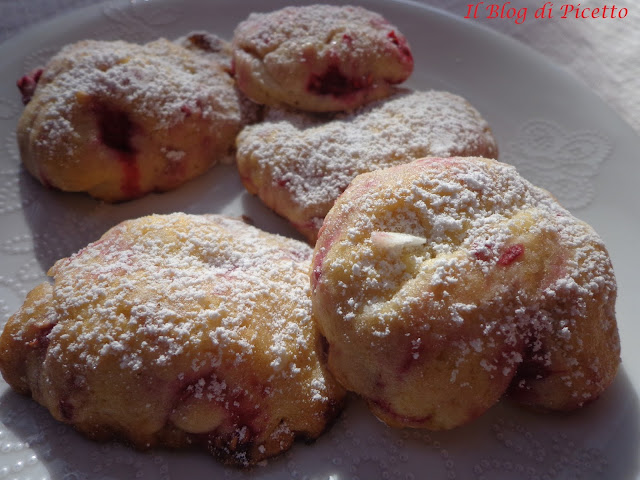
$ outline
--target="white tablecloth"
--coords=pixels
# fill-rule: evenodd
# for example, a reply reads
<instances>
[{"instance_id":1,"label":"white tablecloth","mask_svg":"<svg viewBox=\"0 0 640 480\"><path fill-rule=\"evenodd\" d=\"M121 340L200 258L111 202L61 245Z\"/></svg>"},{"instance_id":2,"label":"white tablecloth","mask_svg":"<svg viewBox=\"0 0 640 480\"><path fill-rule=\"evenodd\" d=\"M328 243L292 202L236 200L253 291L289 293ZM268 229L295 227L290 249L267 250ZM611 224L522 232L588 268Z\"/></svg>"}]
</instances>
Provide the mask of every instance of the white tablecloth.
<instances>
[{"instance_id":1,"label":"white tablecloth","mask_svg":"<svg viewBox=\"0 0 640 480\"><path fill-rule=\"evenodd\" d=\"M547 56L556 63L571 71L579 81L583 81L619 113L622 118L634 128L636 132L640 132L640 2L629 0L604 1L600 0L583 0L570 3L556 2L552 8L553 18L535 19L534 11L546 3L541 0L514 0L510 2L488 0L479 6L477 18L473 19L523 42ZM32 24L68 10L97 2L97 0L0 0L0 43ZM618 12L625 7L628 13L624 19L604 18L575 19L574 12L562 19L562 4L591 9L608 5L607 17L611 12L611 8L614 4ZM448 11L455 16L462 18L466 16L470 6L479 3L472 0L423 0L423 2ZM517 24L514 18L486 18L491 16L491 4L506 6L505 13L511 8L528 10L525 21Z\"/></svg>"}]
</instances>

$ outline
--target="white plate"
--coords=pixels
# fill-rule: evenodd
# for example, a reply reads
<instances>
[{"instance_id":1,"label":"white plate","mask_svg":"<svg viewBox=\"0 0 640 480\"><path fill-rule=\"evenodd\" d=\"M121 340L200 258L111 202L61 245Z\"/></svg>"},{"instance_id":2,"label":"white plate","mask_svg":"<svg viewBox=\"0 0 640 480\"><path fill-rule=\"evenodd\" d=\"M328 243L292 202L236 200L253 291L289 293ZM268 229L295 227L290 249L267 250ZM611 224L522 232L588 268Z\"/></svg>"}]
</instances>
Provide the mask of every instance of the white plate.
<instances>
[{"instance_id":1,"label":"white plate","mask_svg":"<svg viewBox=\"0 0 640 480\"><path fill-rule=\"evenodd\" d=\"M371 1L361 3L385 15L407 35L415 54L416 68L410 86L447 89L467 97L489 120L501 146L501 160L516 164L526 177L552 191L567 206L601 232L611 252L619 283L618 312L624 362L614 386L596 403L571 415L534 415L504 401L471 425L446 433L392 430L378 423L356 399L331 430L312 445L299 445L283 456L248 473L225 469L202 452L136 452L118 444L98 444L85 440L68 427L53 421L45 410L0 384L0 478L31 479L146 478L375 479L596 479L640 479L640 428L638 394L640 383L640 354L632 339L640 335L634 299L640 262L636 244L640 236L640 193L638 188L640 139L607 106L577 80L526 47L486 29L416 3ZM162 35L172 39L195 29L207 29L229 39L235 25L250 13L284 7L285 1L191 0L131 1L127 3L105 4L77 11L31 29L0 46L0 312L3 322L19 306L28 290L45 278L45 272L57 258L69 255L124 218L171 211L245 213L267 230L296 235L285 223L244 192L232 167L218 168L176 191L116 206L100 204L82 195L60 193L44 189L20 169L14 131L22 107L14 80L40 64L64 44L84 38L150 40Z\"/></svg>"}]
</instances>

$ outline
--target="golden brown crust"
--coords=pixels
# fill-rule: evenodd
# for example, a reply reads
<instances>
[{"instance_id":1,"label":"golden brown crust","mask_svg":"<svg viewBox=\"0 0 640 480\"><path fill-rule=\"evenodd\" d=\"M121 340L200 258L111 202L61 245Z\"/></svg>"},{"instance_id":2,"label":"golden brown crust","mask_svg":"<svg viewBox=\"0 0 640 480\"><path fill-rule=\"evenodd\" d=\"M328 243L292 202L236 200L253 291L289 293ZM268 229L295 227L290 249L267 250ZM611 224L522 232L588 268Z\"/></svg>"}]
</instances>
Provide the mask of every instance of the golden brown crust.
<instances>
[{"instance_id":1,"label":"golden brown crust","mask_svg":"<svg viewBox=\"0 0 640 480\"><path fill-rule=\"evenodd\" d=\"M616 284L609 256L592 228L568 214L549 194L520 178L512 167L491 160L475 158L426 158L412 163L358 176L326 217L315 249L312 278L313 311L329 346L328 367L345 387L365 397L374 413L390 425L445 429L456 427L482 414L507 391L521 403L544 409L565 410L575 409L598 397L614 379L621 357L615 314Z\"/></svg>"},{"instance_id":2,"label":"golden brown crust","mask_svg":"<svg viewBox=\"0 0 640 480\"><path fill-rule=\"evenodd\" d=\"M170 190L203 173L216 163L233 158L235 137L243 125L252 119L250 104L237 90L227 68L210 54L194 48L186 48L161 38L144 46L118 41L82 41L65 47L45 66L36 88L18 123L17 136L22 160L27 170L42 183L65 191L86 192L96 198L112 202L136 198L149 192Z\"/></svg>"},{"instance_id":3,"label":"golden brown crust","mask_svg":"<svg viewBox=\"0 0 640 480\"><path fill-rule=\"evenodd\" d=\"M360 7L324 5L290 7L264 14L253 13L235 29L233 42L234 73L240 89L250 98L259 103L272 106L289 106L300 110L316 112L347 111L392 94L393 85L406 81L413 69L413 59L406 38L392 25L380 15Z\"/></svg>"},{"instance_id":4,"label":"golden brown crust","mask_svg":"<svg viewBox=\"0 0 640 480\"><path fill-rule=\"evenodd\" d=\"M21 393L29 393L59 420L96 439L121 438L138 447L201 445L226 463L247 466L287 450L296 438L313 439L320 435L341 409L344 392L319 361L319 335L311 315L308 278L311 249L303 243L263 232L240 221L218 216L174 214L127 221L110 230L99 240L69 258L58 261L50 271L54 284L44 284L33 290L20 310L9 320L0 340L0 367L7 382Z\"/></svg>"}]
</instances>

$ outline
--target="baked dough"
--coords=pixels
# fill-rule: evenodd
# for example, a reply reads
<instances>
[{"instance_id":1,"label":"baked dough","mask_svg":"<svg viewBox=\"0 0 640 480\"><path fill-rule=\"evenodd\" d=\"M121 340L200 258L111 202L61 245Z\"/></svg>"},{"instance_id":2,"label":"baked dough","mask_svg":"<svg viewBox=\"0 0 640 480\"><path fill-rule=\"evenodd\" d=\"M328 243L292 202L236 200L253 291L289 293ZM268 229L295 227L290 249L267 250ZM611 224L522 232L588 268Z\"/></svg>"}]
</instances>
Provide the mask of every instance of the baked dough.
<instances>
[{"instance_id":1,"label":"baked dough","mask_svg":"<svg viewBox=\"0 0 640 480\"><path fill-rule=\"evenodd\" d=\"M6 381L18 392L29 394L57 419L96 439L121 438L140 448L162 445L171 447L202 446L228 464L248 466L288 449L296 438L313 439L319 436L340 410L344 392L320 363L320 338L311 315L309 291L310 248L307 244L264 232L235 219L212 215L171 214L126 221L107 232L101 239L68 258L58 261L49 272L54 279L31 290L23 306L8 322L0 339L0 368Z\"/></svg>"},{"instance_id":2,"label":"baked dough","mask_svg":"<svg viewBox=\"0 0 640 480\"><path fill-rule=\"evenodd\" d=\"M413 69L413 58L406 38L382 16L361 7L324 5L311 5L302 7L289 7L269 13L253 13L235 29L233 40L234 70L239 88L255 102L272 106L285 105L302 110L320 112L349 110L391 94L393 85L406 81Z\"/></svg>"},{"instance_id":3,"label":"baked dough","mask_svg":"<svg viewBox=\"0 0 640 480\"><path fill-rule=\"evenodd\" d=\"M245 128L238 137L237 164L244 185L249 192L256 195L270 208L290 221L313 245L324 217L338 197L358 174L411 161L428 155L447 156L473 156L496 157L498 153L496 143L488 124L466 100L454 94L438 91L402 91L389 98L364 107L350 114L338 114L327 117L278 109L269 109L263 122Z\"/></svg>"},{"instance_id":4,"label":"baked dough","mask_svg":"<svg viewBox=\"0 0 640 480\"><path fill-rule=\"evenodd\" d=\"M256 106L239 93L226 65L216 60L224 59L224 44L217 56L193 45L189 49L161 38L143 46L120 41L83 41L64 47L44 68L18 82L27 104L18 124L17 137L23 163L27 170L44 185L71 192L87 192L95 198L111 202L133 199L150 192L170 190L203 173L216 163L233 160L235 136L245 124L256 119Z\"/></svg>"},{"instance_id":5,"label":"baked dough","mask_svg":"<svg viewBox=\"0 0 640 480\"><path fill-rule=\"evenodd\" d=\"M561 207L549 193L525 181L512 167L487 158L424 158L411 163L358 176L327 215L314 252L312 280L313 313L328 344L328 367L345 387L365 398L374 414L390 425L443 429L459 426L482 414L507 392L520 403L541 409L572 410L596 399L615 378L620 359L620 347L615 315L616 283L610 259L602 241L592 228Z\"/></svg>"}]
</instances>

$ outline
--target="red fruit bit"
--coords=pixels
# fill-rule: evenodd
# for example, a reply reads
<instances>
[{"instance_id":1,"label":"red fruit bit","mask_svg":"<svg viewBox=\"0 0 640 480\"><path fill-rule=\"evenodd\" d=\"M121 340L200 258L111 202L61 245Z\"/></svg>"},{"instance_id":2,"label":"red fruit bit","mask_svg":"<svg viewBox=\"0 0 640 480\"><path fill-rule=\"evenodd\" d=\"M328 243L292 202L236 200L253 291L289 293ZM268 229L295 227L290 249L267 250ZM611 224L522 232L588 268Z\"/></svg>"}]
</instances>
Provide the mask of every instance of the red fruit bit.
<instances>
[{"instance_id":1,"label":"red fruit bit","mask_svg":"<svg viewBox=\"0 0 640 480\"><path fill-rule=\"evenodd\" d=\"M340 71L339 67L335 65L331 65L324 74L312 74L309 79L306 89L315 94L341 96L345 96L363 89L368 86L367 82L361 79L349 78Z\"/></svg>"},{"instance_id":2,"label":"red fruit bit","mask_svg":"<svg viewBox=\"0 0 640 480\"><path fill-rule=\"evenodd\" d=\"M61 415L65 420L70 421L73 419L74 408L72 404L64 399L59 401L59 410Z\"/></svg>"},{"instance_id":3,"label":"red fruit bit","mask_svg":"<svg viewBox=\"0 0 640 480\"><path fill-rule=\"evenodd\" d=\"M53 188L53 185L46 174L45 174L43 169L42 168L38 170L38 177L43 185L48 188Z\"/></svg>"},{"instance_id":4,"label":"red fruit bit","mask_svg":"<svg viewBox=\"0 0 640 480\"><path fill-rule=\"evenodd\" d=\"M116 151L123 171L121 186L122 191L126 197L131 198L137 197L141 195L140 184L140 172L135 158L136 151L132 144L132 139L135 127L128 114L99 103L92 108L97 117L99 139L109 148Z\"/></svg>"},{"instance_id":5,"label":"red fruit bit","mask_svg":"<svg viewBox=\"0 0 640 480\"><path fill-rule=\"evenodd\" d=\"M317 284L319 280L322 275L322 268L325 256L326 256L326 249L320 248L316 256L315 263L312 274L312 290L315 291Z\"/></svg>"},{"instance_id":6,"label":"red fruit bit","mask_svg":"<svg viewBox=\"0 0 640 480\"><path fill-rule=\"evenodd\" d=\"M183 105L180 109L182 113L184 113L186 117L188 117L192 115L192 110L189 106L185 105Z\"/></svg>"},{"instance_id":7,"label":"red fruit bit","mask_svg":"<svg viewBox=\"0 0 640 480\"><path fill-rule=\"evenodd\" d=\"M483 251L476 251L475 250L474 255L478 260L484 261L488 261L490 259L490 255L487 252Z\"/></svg>"},{"instance_id":8,"label":"red fruit bit","mask_svg":"<svg viewBox=\"0 0 640 480\"><path fill-rule=\"evenodd\" d=\"M479 250L474 252L474 256L479 260L483 261L487 261L491 258L489 253L483 250Z\"/></svg>"},{"instance_id":9,"label":"red fruit bit","mask_svg":"<svg viewBox=\"0 0 640 480\"><path fill-rule=\"evenodd\" d=\"M36 349L46 349L48 346L50 341L48 337L49 334L55 325L55 323L51 323L40 326L37 335L34 339L27 343L27 346Z\"/></svg>"},{"instance_id":10,"label":"red fruit bit","mask_svg":"<svg viewBox=\"0 0 640 480\"><path fill-rule=\"evenodd\" d=\"M313 270L312 274L311 283L312 290L315 291L318 282L322 274L323 264L328 251L339 236L341 232L341 228L336 228L332 231L330 231L325 234L325 223L323 223L318 234L318 240L312 263Z\"/></svg>"},{"instance_id":11,"label":"red fruit bit","mask_svg":"<svg viewBox=\"0 0 640 480\"><path fill-rule=\"evenodd\" d=\"M315 292L318 283L322 275L323 265L326 255L333 240L329 239L329 241L325 242L325 246L319 247L316 252L312 263L313 267L311 279L311 289ZM320 230L319 237L324 227L323 225Z\"/></svg>"},{"instance_id":12,"label":"red fruit bit","mask_svg":"<svg viewBox=\"0 0 640 480\"><path fill-rule=\"evenodd\" d=\"M347 34L343 34L343 40L350 45L352 44L353 38L349 35Z\"/></svg>"},{"instance_id":13,"label":"red fruit bit","mask_svg":"<svg viewBox=\"0 0 640 480\"><path fill-rule=\"evenodd\" d=\"M493 245L489 244L490 243L486 243L480 247L480 246L476 244L473 247L473 254L475 258L481 261L489 261L491 258L491 252Z\"/></svg>"},{"instance_id":14,"label":"red fruit bit","mask_svg":"<svg viewBox=\"0 0 640 480\"><path fill-rule=\"evenodd\" d=\"M140 171L134 155L126 154L119 154L119 160L122 167L123 173L121 184L121 189L125 196L129 198L133 198L141 196L143 192L141 191L140 184Z\"/></svg>"},{"instance_id":15,"label":"red fruit bit","mask_svg":"<svg viewBox=\"0 0 640 480\"><path fill-rule=\"evenodd\" d=\"M24 76L17 81L17 86L21 93L22 97L22 101L24 105L28 104L34 94L37 84L40 79L43 72L43 68L39 68L34 70L28 74Z\"/></svg>"},{"instance_id":16,"label":"red fruit bit","mask_svg":"<svg viewBox=\"0 0 640 480\"><path fill-rule=\"evenodd\" d=\"M406 348L406 352L404 356L404 359L398 370L398 374L406 374L419 359L421 355L425 348L424 342L419 341L415 343L412 343L410 348Z\"/></svg>"},{"instance_id":17,"label":"red fruit bit","mask_svg":"<svg viewBox=\"0 0 640 480\"><path fill-rule=\"evenodd\" d=\"M498 265L505 266L509 265L515 261L524 254L525 249L522 244L515 244L508 247L501 256L498 261Z\"/></svg>"},{"instance_id":18,"label":"red fruit bit","mask_svg":"<svg viewBox=\"0 0 640 480\"><path fill-rule=\"evenodd\" d=\"M108 147L123 153L130 154L136 153L131 143L134 126L127 113L113 109L103 104L98 104L94 106L93 110L97 117L100 140Z\"/></svg>"},{"instance_id":19,"label":"red fruit bit","mask_svg":"<svg viewBox=\"0 0 640 480\"><path fill-rule=\"evenodd\" d=\"M409 61L413 61L412 54L405 38L399 38L393 29L387 36L387 37L391 39L392 43L398 48L403 57Z\"/></svg>"}]
</instances>

